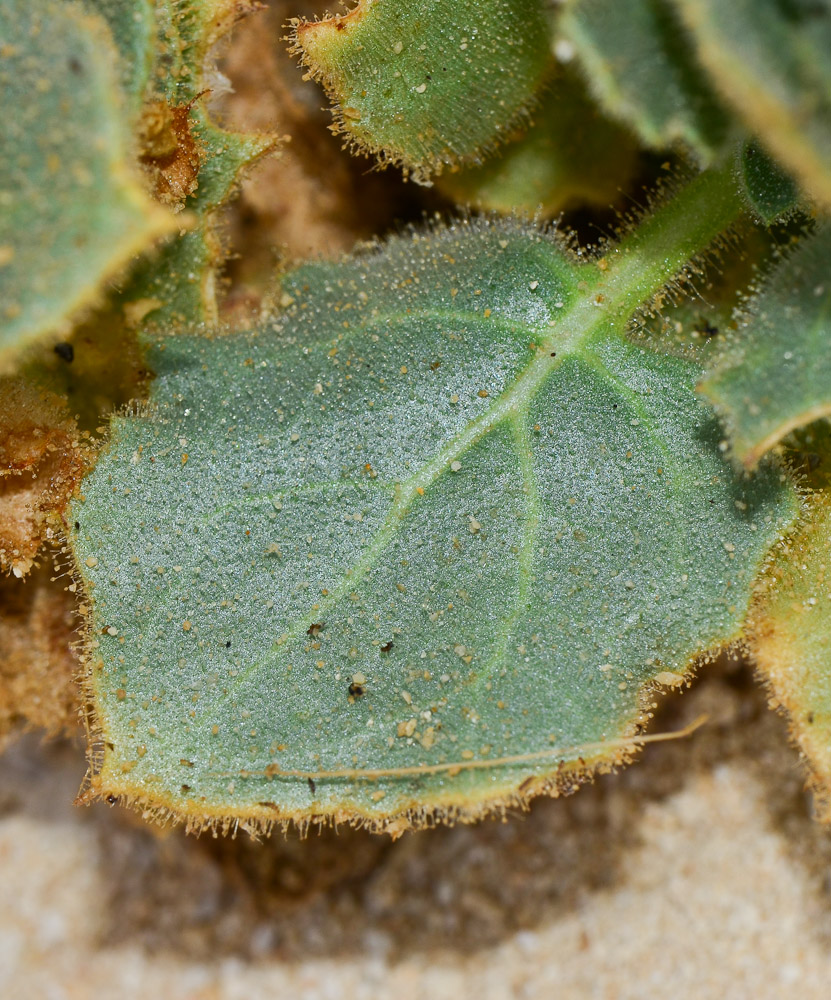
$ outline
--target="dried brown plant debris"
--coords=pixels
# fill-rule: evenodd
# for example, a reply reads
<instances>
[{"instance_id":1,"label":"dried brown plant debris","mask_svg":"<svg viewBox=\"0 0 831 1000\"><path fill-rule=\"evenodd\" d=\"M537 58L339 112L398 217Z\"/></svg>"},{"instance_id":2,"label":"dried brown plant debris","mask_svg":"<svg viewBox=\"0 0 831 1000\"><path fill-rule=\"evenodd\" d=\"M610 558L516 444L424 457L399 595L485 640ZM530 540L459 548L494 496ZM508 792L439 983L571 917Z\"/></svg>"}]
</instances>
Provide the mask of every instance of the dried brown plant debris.
<instances>
[{"instance_id":1,"label":"dried brown plant debris","mask_svg":"<svg viewBox=\"0 0 831 1000\"><path fill-rule=\"evenodd\" d=\"M73 731L78 726L79 692L74 680L78 664L72 648L76 625L74 598L60 583L51 579L51 565L34 569L24 581L13 576L0 579L0 738L0 748L14 731L24 728L41 728L47 735L54 736Z\"/></svg>"},{"instance_id":2,"label":"dried brown plant debris","mask_svg":"<svg viewBox=\"0 0 831 1000\"><path fill-rule=\"evenodd\" d=\"M58 398L17 380L7 378L0 381L0 568L22 578L28 573L43 541L51 538L58 525L58 520L87 468L86 450L80 439L75 422L69 416Z\"/></svg>"},{"instance_id":3,"label":"dried brown plant debris","mask_svg":"<svg viewBox=\"0 0 831 1000\"><path fill-rule=\"evenodd\" d=\"M143 111L140 126L141 151L139 161L148 177L154 195L158 201L178 210L183 207L185 199L196 190L203 152L192 130L191 109L200 96L182 106L172 106L164 100L150 102Z\"/></svg>"}]
</instances>

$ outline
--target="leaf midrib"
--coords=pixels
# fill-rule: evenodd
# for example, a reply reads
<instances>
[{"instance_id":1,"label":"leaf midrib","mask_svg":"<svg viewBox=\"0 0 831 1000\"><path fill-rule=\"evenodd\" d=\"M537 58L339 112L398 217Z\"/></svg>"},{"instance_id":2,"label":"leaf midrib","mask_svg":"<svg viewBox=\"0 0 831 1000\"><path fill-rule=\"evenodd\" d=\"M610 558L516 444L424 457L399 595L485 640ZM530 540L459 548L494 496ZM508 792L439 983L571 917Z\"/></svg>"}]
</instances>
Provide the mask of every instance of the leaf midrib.
<instances>
[{"instance_id":1,"label":"leaf midrib","mask_svg":"<svg viewBox=\"0 0 831 1000\"><path fill-rule=\"evenodd\" d=\"M449 467L487 434L507 420L525 421L531 401L546 379L568 358L583 355L592 342L606 336L622 339L628 315L609 320L608 308L599 309L593 297L589 300L578 301L552 331L556 330L539 348L537 356L491 406L468 424L465 429L408 479L394 486L395 498L385 520L360 559L344 572L341 583L332 588L323 600L317 599L317 609L300 618L279 637L267 655L239 672L224 691L218 694L217 702L226 700L233 690L259 670L278 652L282 653L293 643L302 639L310 626L347 595L373 566L396 534L400 523L407 515L420 490L427 491ZM568 323L574 331L564 339L558 328ZM629 291L627 287L621 297L625 298Z\"/></svg>"},{"instance_id":2,"label":"leaf midrib","mask_svg":"<svg viewBox=\"0 0 831 1000\"><path fill-rule=\"evenodd\" d=\"M569 357L592 357L591 345L605 338L625 340L625 329L632 314L662 288L697 253L705 249L716 236L734 222L743 210L728 168L701 174L629 237L619 244L603 267L598 267L600 279L583 286L582 295L558 317L534 358L512 384L499 395L490 406L407 480L395 485L395 499L384 522L360 559L344 573L340 584L332 588L314 611L297 619L265 656L238 673L210 707L230 697L232 692L270 661L276 652L301 639L311 625L354 589L355 581L371 570L393 537L421 490L425 493L451 465L493 429L510 417L520 420L527 416L529 405L546 379ZM569 327L571 332L563 336L563 327Z\"/></svg>"}]
</instances>

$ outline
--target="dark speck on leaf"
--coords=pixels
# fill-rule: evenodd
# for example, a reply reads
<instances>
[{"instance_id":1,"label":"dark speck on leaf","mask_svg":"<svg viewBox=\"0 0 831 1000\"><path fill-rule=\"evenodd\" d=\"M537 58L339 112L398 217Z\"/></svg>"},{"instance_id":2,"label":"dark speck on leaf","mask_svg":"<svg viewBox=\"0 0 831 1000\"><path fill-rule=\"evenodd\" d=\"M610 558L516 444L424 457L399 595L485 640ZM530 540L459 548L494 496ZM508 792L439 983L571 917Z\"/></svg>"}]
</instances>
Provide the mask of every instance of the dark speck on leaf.
<instances>
[{"instance_id":1,"label":"dark speck on leaf","mask_svg":"<svg viewBox=\"0 0 831 1000\"><path fill-rule=\"evenodd\" d=\"M74 349L72 344L67 342L60 342L54 346L54 351L60 358L70 364L74 359Z\"/></svg>"},{"instance_id":2,"label":"dark speck on leaf","mask_svg":"<svg viewBox=\"0 0 831 1000\"><path fill-rule=\"evenodd\" d=\"M324 627L325 623L312 623L307 630L307 634L311 636L317 636L321 632Z\"/></svg>"},{"instance_id":3,"label":"dark speck on leaf","mask_svg":"<svg viewBox=\"0 0 831 1000\"><path fill-rule=\"evenodd\" d=\"M229 640L225 642L226 648L230 648L231 646L231 641Z\"/></svg>"},{"instance_id":4,"label":"dark speck on leaf","mask_svg":"<svg viewBox=\"0 0 831 1000\"><path fill-rule=\"evenodd\" d=\"M312 795L315 795L316 789L316 785L312 777L307 779L310 791Z\"/></svg>"},{"instance_id":5,"label":"dark speck on leaf","mask_svg":"<svg viewBox=\"0 0 831 1000\"><path fill-rule=\"evenodd\" d=\"M70 57L68 61L68 65L71 72L77 75L79 75L83 72L83 68L80 60L75 57Z\"/></svg>"},{"instance_id":6,"label":"dark speck on leaf","mask_svg":"<svg viewBox=\"0 0 831 1000\"><path fill-rule=\"evenodd\" d=\"M380 646L380 651L383 653L387 653L391 651L393 647L393 643L394 642L390 641Z\"/></svg>"},{"instance_id":7,"label":"dark speck on leaf","mask_svg":"<svg viewBox=\"0 0 831 1000\"><path fill-rule=\"evenodd\" d=\"M117 800L115 796L113 795L107 795L106 800L110 805L114 805L115 804Z\"/></svg>"},{"instance_id":8,"label":"dark speck on leaf","mask_svg":"<svg viewBox=\"0 0 831 1000\"><path fill-rule=\"evenodd\" d=\"M74 528L76 531L80 530L80 523L77 521L75 521L74 524Z\"/></svg>"},{"instance_id":9,"label":"dark speck on leaf","mask_svg":"<svg viewBox=\"0 0 831 1000\"><path fill-rule=\"evenodd\" d=\"M348 690L350 695L356 698L362 696L365 692L364 685L353 682L349 686Z\"/></svg>"}]
</instances>

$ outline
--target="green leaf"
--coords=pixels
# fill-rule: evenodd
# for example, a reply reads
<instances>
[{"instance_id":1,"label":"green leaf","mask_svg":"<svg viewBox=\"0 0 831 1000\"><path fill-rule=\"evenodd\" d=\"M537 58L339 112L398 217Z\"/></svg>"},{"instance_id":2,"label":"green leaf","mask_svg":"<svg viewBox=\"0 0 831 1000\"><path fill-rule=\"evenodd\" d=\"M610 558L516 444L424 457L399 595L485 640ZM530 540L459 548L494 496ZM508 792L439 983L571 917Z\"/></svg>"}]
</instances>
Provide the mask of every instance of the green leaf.
<instances>
[{"instance_id":1,"label":"green leaf","mask_svg":"<svg viewBox=\"0 0 831 1000\"><path fill-rule=\"evenodd\" d=\"M151 77L154 61L156 27L154 9L154 0L84 0L85 6L106 20L120 56L119 65L121 76L122 90L132 113L138 112Z\"/></svg>"},{"instance_id":2,"label":"green leaf","mask_svg":"<svg viewBox=\"0 0 831 1000\"><path fill-rule=\"evenodd\" d=\"M778 161L799 180L807 194L831 206L831 6L824 0L809 2L803 0L674 0L696 40L699 58L723 96Z\"/></svg>"},{"instance_id":3,"label":"green leaf","mask_svg":"<svg viewBox=\"0 0 831 1000\"><path fill-rule=\"evenodd\" d=\"M794 494L777 468L765 467L753 478L736 476L720 454L718 424L694 391L699 365L632 346L622 335L631 314L740 211L730 177L702 176L598 263L577 264L552 236L509 222L470 222L394 239L381 250L338 264L309 265L286 280L283 311L245 335L196 331L156 341L149 358L157 376L142 414L113 418L111 440L72 511L74 552L87 592L89 690L100 734L91 788L200 825L333 817L397 831L428 816L474 816L545 790L573 788L587 768L621 761L621 743L646 722L655 686L680 683L697 656L738 636L755 574L771 541L794 514Z\"/></svg>"},{"instance_id":4,"label":"green leaf","mask_svg":"<svg viewBox=\"0 0 831 1000\"><path fill-rule=\"evenodd\" d=\"M541 0L410 0L406 4L360 0L351 12L321 21L298 21L295 25L295 49L313 77L322 83L334 105L335 131L344 133L350 145L380 156L382 162L398 163L420 180L450 164L479 161L523 120L550 65L549 26Z\"/></svg>"},{"instance_id":5,"label":"green leaf","mask_svg":"<svg viewBox=\"0 0 831 1000\"><path fill-rule=\"evenodd\" d=\"M628 124L648 147L662 148L680 142L704 165L714 162L724 149L729 132L728 119L691 51L692 47L670 0L572 0L558 25L562 40L573 47L586 73L588 83L602 107L611 115Z\"/></svg>"},{"instance_id":6,"label":"green leaf","mask_svg":"<svg viewBox=\"0 0 831 1000\"><path fill-rule=\"evenodd\" d=\"M740 148L737 164L742 188L752 212L767 226L781 219L796 208L800 199L799 190L791 177L783 171L764 151L755 141L746 141Z\"/></svg>"},{"instance_id":7,"label":"green leaf","mask_svg":"<svg viewBox=\"0 0 831 1000\"><path fill-rule=\"evenodd\" d=\"M723 351L713 363L700 388L723 416L735 457L749 468L789 432L831 412L831 358L827 347L831 333L831 281L828 274L831 257L831 224L824 222L775 267L760 292L748 305L746 316L738 333L726 341Z\"/></svg>"},{"instance_id":8,"label":"green leaf","mask_svg":"<svg viewBox=\"0 0 831 1000\"><path fill-rule=\"evenodd\" d=\"M147 152L158 140L163 148L170 138L175 152L159 158L176 178L188 177L188 165L194 189L186 199L188 211L178 217L177 237L137 263L125 284L72 330L69 340L73 355L71 363L47 346L29 353L24 368L27 379L64 397L82 430L96 434L109 413L146 394L147 375L137 342L137 331L149 317L166 321L169 326L216 315L217 273L224 258L224 248L217 232L217 213L231 196L240 171L275 143L272 137L224 132L203 109L191 103L214 78L210 48L234 20L256 5L240 1L148 6L145 0L123 0L99 4L118 37L123 79L132 81L131 99L143 102L131 120L141 139L140 156L153 188L158 166ZM173 137L163 132L175 114ZM145 69L147 45L152 58L150 73ZM154 135L150 121L159 126Z\"/></svg>"},{"instance_id":9,"label":"green leaf","mask_svg":"<svg viewBox=\"0 0 831 1000\"><path fill-rule=\"evenodd\" d=\"M619 199L621 188L630 182L637 166L635 142L628 132L601 114L586 94L583 85L568 71L560 73L543 95L540 106L532 114L532 123L521 135L509 142L484 164L443 173L438 182L440 189L458 201L501 212L520 211L533 213L541 208L546 215L552 216L573 205L599 205L605 207Z\"/></svg>"},{"instance_id":10,"label":"green leaf","mask_svg":"<svg viewBox=\"0 0 831 1000\"><path fill-rule=\"evenodd\" d=\"M216 321L219 276L227 255L219 229L221 209L233 195L241 175L261 157L273 151L277 141L274 136L242 135L223 131L201 111L194 113L194 131L198 136L206 157L200 167L197 190L184 202L194 229L182 231L175 240L162 247L154 257L140 262L123 294L126 304L133 303L138 310L146 309L143 317L157 325L166 325L203 320Z\"/></svg>"},{"instance_id":11,"label":"green leaf","mask_svg":"<svg viewBox=\"0 0 831 1000\"><path fill-rule=\"evenodd\" d=\"M148 91L144 118L147 149L142 160L161 197L186 210L187 221L177 239L166 245L158 255L141 263L123 296L156 325L217 319L217 282L225 254L218 225L219 211L233 194L240 177L256 160L275 149L278 141L275 135L229 132L211 117L206 102L217 74L211 58L211 49L239 18L259 8L255 0L207 0L199 3L158 0L156 7L156 50L153 83ZM154 142L160 137L163 148L167 136L176 148L172 165L170 153L155 155Z\"/></svg>"},{"instance_id":12,"label":"green leaf","mask_svg":"<svg viewBox=\"0 0 831 1000\"><path fill-rule=\"evenodd\" d=\"M0 6L0 99L6 111L0 118L0 332L0 365L6 366L22 348L66 325L76 312L97 300L103 282L122 269L132 257L171 229L172 219L146 196L129 168L129 143L117 80L115 53L106 26L100 19L83 15L79 7L64 2L9 0Z\"/></svg>"},{"instance_id":13,"label":"green leaf","mask_svg":"<svg viewBox=\"0 0 831 1000\"><path fill-rule=\"evenodd\" d=\"M760 673L771 691L771 707L779 708L789 717L791 732L808 762L819 817L831 821L831 594L828 589L831 558L831 428L825 420L796 435L801 454L790 455L793 460L801 459L807 464L806 481L812 491L799 529L780 544L764 575L748 622L749 648Z\"/></svg>"}]
</instances>

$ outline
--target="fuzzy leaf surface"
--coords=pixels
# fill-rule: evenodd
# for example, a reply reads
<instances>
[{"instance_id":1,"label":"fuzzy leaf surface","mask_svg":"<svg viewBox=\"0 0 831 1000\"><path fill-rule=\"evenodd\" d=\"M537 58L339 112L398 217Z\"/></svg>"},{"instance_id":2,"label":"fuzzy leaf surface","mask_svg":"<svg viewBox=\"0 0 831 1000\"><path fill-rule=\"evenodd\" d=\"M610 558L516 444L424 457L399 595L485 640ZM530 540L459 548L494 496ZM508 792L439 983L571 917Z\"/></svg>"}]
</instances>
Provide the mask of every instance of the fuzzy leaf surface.
<instances>
[{"instance_id":1,"label":"fuzzy leaf surface","mask_svg":"<svg viewBox=\"0 0 831 1000\"><path fill-rule=\"evenodd\" d=\"M608 113L628 124L648 147L662 148L681 141L703 165L713 162L723 149L728 133L728 119L691 50L691 45L670 0L572 0L559 23L559 33L573 45L595 96Z\"/></svg>"},{"instance_id":2,"label":"fuzzy leaf surface","mask_svg":"<svg viewBox=\"0 0 831 1000\"><path fill-rule=\"evenodd\" d=\"M86 7L101 16L107 23L120 56L119 65L123 93L131 111L135 113L140 106L150 79L153 67L156 29L155 14L155 0L84 0Z\"/></svg>"},{"instance_id":3,"label":"fuzzy leaf surface","mask_svg":"<svg viewBox=\"0 0 831 1000\"><path fill-rule=\"evenodd\" d=\"M831 412L831 358L827 347L831 333L831 284L828 261L831 257L831 226L825 221L773 270L762 290L749 305L747 317L738 332L728 340L700 387L724 418L735 456L750 468L761 456L791 431Z\"/></svg>"},{"instance_id":4,"label":"fuzzy leaf surface","mask_svg":"<svg viewBox=\"0 0 831 1000\"><path fill-rule=\"evenodd\" d=\"M773 704L787 714L793 736L807 759L820 815L827 823L831 816L831 586L831 425L821 420L795 437L798 447L811 458L805 480L813 491L799 529L781 544L763 577L761 589L752 609L748 627L750 651L773 696Z\"/></svg>"},{"instance_id":5,"label":"fuzzy leaf surface","mask_svg":"<svg viewBox=\"0 0 831 1000\"><path fill-rule=\"evenodd\" d=\"M104 748L92 789L202 822L232 818L262 822L328 816L386 827L433 812L472 816L562 782L573 787L574 771L621 760L618 741L648 719L648 690L678 681L699 654L737 636L763 554L794 511L794 496L778 470L766 466L754 477L737 477L718 449L719 424L694 391L699 365L639 348L621 336L630 311L678 264L655 219L614 268L575 264L552 237L508 223L460 223L446 230L394 239L379 253L297 271L284 288L290 305L250 334L185 334L156 341L149 360L157 375L145 414L113 418L111 441L74 508L74 551L89 593L89 683ZM705 185L692 191L692 225L712 197Z\"/></svg>"},{"instance_id":6,"label":"fuzzy leaf surface","mask_svg":"<svg viewBox=\"0 0 831 1000\"><path fill-rule=\"evenodd\" d=\"M129 169L129 139L119 90L115 49L103 20L83 14L78 6L60 2L27 3L22 0L9 0L0 7L0 97L7 112L0 116L0 305L0 364L8 364L13 353L66 323L72 313L96 300L102 283L171 226L169 216L146 196Z\"/></svg>"},{"instance_id":7,"label":"fuzzy leaf surface","mask_svg":"<svg viewBox=\"0 0 831 1000\"><path fill-rule=\"evenodd\" d=\"M444 165L478 160L505 137L529 108L550 64L548 20L540 0L413 0L407 3L361 0L349 14L296 24L295 47L313 76L322 83L333 102L336 126L354 145L423 176L440 171Z\"/></svg>"},{"instance_id":8,"label":"fuzzy leaf surface","mask_svg":"<svg viewBox=\"0 0 831 1000\"><path fill-rule=\"evenodd\" d=\"M602 114L588 96L582 83L572 72L558 72L531 114L531 124L510 140L484 163L440 175L438 187L457 201L500 212L520 211L532 214L540 209L549 217L570 206L591 204L605 206L618 200L620 189L630 182L637 166L636 143L630 132Z\"/></svg>"},{"instance_id":9,"label":"fuzzy leaf surface","mask_svg":"<svg viewBox=\"0 0 831 1000\"><path fill-rule=\"evenodd\" d=\"M674 0L697 44L698 55L728 106L732 107L780 163L798 179L806 192L827 206L831 204L831 5L825 0Z\"/></svg>"}]
</instances>

